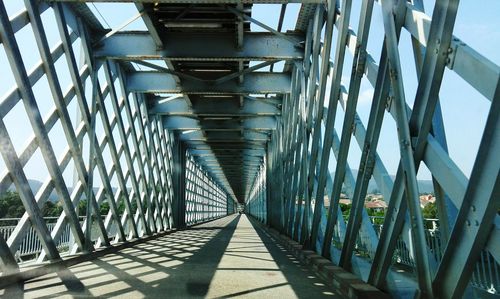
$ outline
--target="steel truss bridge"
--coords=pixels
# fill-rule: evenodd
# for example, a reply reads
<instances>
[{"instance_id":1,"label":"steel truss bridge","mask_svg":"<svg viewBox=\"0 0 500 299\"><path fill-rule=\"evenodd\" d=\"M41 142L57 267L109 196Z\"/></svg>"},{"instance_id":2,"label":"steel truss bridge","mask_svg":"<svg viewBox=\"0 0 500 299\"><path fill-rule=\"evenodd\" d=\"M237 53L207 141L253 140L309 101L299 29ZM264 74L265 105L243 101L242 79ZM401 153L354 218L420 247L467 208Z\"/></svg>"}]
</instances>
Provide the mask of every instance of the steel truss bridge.
<instances>
[{"instance_id":1,"label":"steel truss bridge","mask_svg":"<svg viewBox=\"0 0 500 299\"><path fill-rule=\"evenodd\" d=\"M459 0L441 0L425 11L422 0L346 1L213 0L97 1L58 0L54 1L25 0L22 11L8 14L4 1L0 1L0 51L5 63L0 66L2 79L13 84L0 99L0 149L4 164L0 164L0 195L15 189L25 210L8 233L0 234L1 281L19 281L40 275L53 264L76 255L91 258L99 250L142 240L233 214L241 207L250 215L383 291L398 297L398 262L404 250L409 261L407 270L411 292L421 298L458 298L500 293L500 179L500 68L453 35ZM487 119L470 176L466 176L449 154L439 98L444 72L452 72L489 101ZM430 239L420 206L417 173L423 164L431 173L437 209L439 238ZM117 28L104 27L90 2L113 2L117 6L134 3L137 15ZM397 129L391 132L399 147L397 175L390 176L378 152L383 123L392 122ZM400 40L403 33L410 37L417 82L415 95L405 90ZM364 205L370 179L375 181L388 207L381 224L375 226ZM270 27L251 13L254 4L282 4L277 28ZM379 55L371 55L368 43L375 13L383 15L383 35L377 43ZM361 81L369 82L374 88L367 120L358 115ZM288 3L301 3L294 30L283 31L282 27ZM40 248L27 265L19 259L19 251L30 235ZM49 224L41 208L56 193L62 212ZM47 177L36 191L30 184L34 168L26 167L34 162ZM342 195L352 200L349 216L342 215L339 201ZM348 157L354 145L361 152L359 165L348 165ZM126 25L141 18L146 28L141 31L126 31ZM25 63L32 54L40 60L32 66ZM31 132L19 143L21 127ZM88 203L84 209L76 209L84 199ZM353 5L360 6L359 13L353 14ZM251 23L262 30L252 32ZM342 73L351 66L350 77ZM109 208L100 216L104 204ZM471 108L477 99L469 99ZM325 208L325 196L331 199Z\"/></svg>"}]
</instances>

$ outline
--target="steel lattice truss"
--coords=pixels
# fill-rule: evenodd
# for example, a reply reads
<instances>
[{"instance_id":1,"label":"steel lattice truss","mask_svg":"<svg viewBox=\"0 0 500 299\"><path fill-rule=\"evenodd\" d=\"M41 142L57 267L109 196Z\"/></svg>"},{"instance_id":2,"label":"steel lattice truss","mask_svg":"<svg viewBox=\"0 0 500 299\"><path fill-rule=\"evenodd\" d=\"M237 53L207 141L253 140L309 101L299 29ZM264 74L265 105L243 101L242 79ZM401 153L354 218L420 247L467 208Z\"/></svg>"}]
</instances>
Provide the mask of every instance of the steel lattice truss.
<instances>
[{"instance_id":1,"label":"steel lattice truss","mask_svg":"<svg viewBox=\"0 0 500 299\"><path fill-rule=\"evenodd\" d=\"M119 28L104 28L86 4L76 0L43 1L25 0L25 11L10 17L0 0L0 40L10 66L0 66L12 76L16 86L0 100L0 149L6 169L0 178L0 196L14 184L26 211L10 234L0 234L0 257L3 275L13 277L20 274L18 254L27 235L37 235L40 248L39 261L59 261L61 254L88 253L104 247L235 213L237 201L244 203L247 212L381 289L399 295L394 266L403 255L414 272L409 289L424 298L472 296L478 288L499 293L500 283L499 155L500 149L500 68L452 35L459 0L438 0L430 18L425 12L421 0L363 0L356 32L350 26L353 0L301 1L172 0L160 1L99 1L95 2L133 2L148 31L124 31ZM444 71L453 71L492 103L471 176L467 178L448 154L439 97ZM431 171L439 216L439 238L429 238L420 207L417 173L423 163ZM392 179L377 151L383 122L395 121L400 152L398 173ZM418 85L414 101L406 98L398 39L404 30L411 35ZM364 207L370 178L375 180L388 206L383 225L375 226ZM13 142L16 133L5 122L22 105L34 135L19 152ZM252 3L283 3L277 31L252 17ZM17 35L26 28L31 29L41 60L34 68L24 64ZM374 10L382 12L384 39L380 41L381 57L377 62L367 50ZM43 157L49 176L37 192L31 191L25 167L35 157ZM363 123L357 109L362 79L375 87L368 122ZM41 209L55 189L63 209L55 224L47 224ZM302 3L294 31L280 32L287 3ZM43 17L49 14L57 26L60 42L55 45L49 44ZM351 143L357 143L361 152L360 165L347 165ZM349 216L345 220L339 206L342 191L353 201ZM54 133L58 129L64 136L66 149L56 157ZM48 96L55 102L47 117L41 114L39 107ZM38 81L46 81L51 95L36 94ZM75 210L84 199L88 202L83 223ZM342 79L344 65L352 65L351 77ZM264 28L267 32L251 32L250 22ZM103 219L98 212L106 202L110 210ZM62 77L70 77L70 86L63 91ZM274 64L285 61L283 71L273 71ZM74 183L68 182L66 172L74 171ZM63 73L57 66L59 61L67 62ZM332 200L325 210L325 195Z\"/></svg>"},{"instance_id":2,"label":"steel lattice truss","mask_svg":"<svg viewBox=\"0 0 500 299\"><path fill-rule=\"evenodd\" d=\"M424 13L421 1L384 1L374 6L374 1L363 1L357 33L348 26L353 1L328 1L327 6L303 5L299 16L309 16L308 21L297 22L297 28L307 29L304 61L290 65L292 77L292 92L284 98L281 126L272 135L268 152L266 201L258 190L248 201L249 212L260 216L256 205L264 205L267 212L267 222L343 267L356 273L377 287L392 290L397 297L398 292L391 266L394 258L400 259L404 250L411 258L411 264L414 268L420 296L449 298L471 294L467 284L479 286L477 271L498 273L500 238L498 208L500 160L498 156L500 141L498 113L500 100L499 68L452 35L458 1L439 1L434 9L432 20ZM446 66L452 70L488 99L491 104L482 140L470 179L465 176L448 154L439 101L439 90ZM428 237L421 212L416 175L421 162L432 172L440 219L440 244L438 248ZM385 114L390 115L396 123L400 152L400 163L395 180L391 178L376 151ZM405 96L398 43L402 28L411 34L419 82L413 107L409 106ZM382 228L376 232L364 206L370 178L375 179L388 206ZM375 61L366 50L373 9L382 10L385 31L380 62ZM356 110L362 77L368 79L375 89L368 122L365 127ZM357 142L362 153L356 178L347 162L352 137ZM347 221L343 218L339 203L343 186L353 203ZM342 83L342 67L347 60L346 51L352 54L352 72L347 89ZM334 127L338 109L343 115L342 128ZM331 199L329 210L324 209L324 195ZM494 274L484 285L498 285ZM331 157L335 159L337 169L328 169ZM322 29L325 37L322 46L320 42ZM332 33L335 29L337 40L332 41ZM361 261L358 257L360 253L367 257Z\"/></svg>"},{"instance_id":3,"label":"steel lattice truss","mask_svg":"<svg viewBox=\"0 0 500 299\"><path fill-rule=\"evenodd\" d=\"M10 19L2 2L0 4L1 46L10 64L1 67L15 79L16 87L3 96L0 105L0 149L7 172L3 171L0 181L0 194L4 194L13 184L21 199L25 212L12 230L3 228L0 237L0 254L3 275L19 275L19 263L24 255L35 254L37 262L60 260L62 255L93 251L100 247L106 247L184 226L187 221L192 224L232 213L234 209L233 199L215 182L209 179L198 163L185 158L185 150L159 114L149 114L147 95L131 91L128 86L130 64L121 65L113 60L96 59L93 45L103 37L99 32L105 32L85 5L40 4L35 1L25 1L25 10ZM42 60L33 68L25 66L16 35L23 30L32 30ZM17 133L4 122L13 114L17 117L25 115L29 122L16 125L31 126L34 134L21 151L16 151L13 141ZM31 161L43 158L49 176L37 192L33 192L28 179L31 175L22 169ZM179 206L186 205L185 200L177 201L185 183L185 175L175 163L185 163L182 168L189 168L189 180L204 188L211 188L202 192L187 185L188 192L198 192L195 198L190 194L186 195L189 214L178 214ZM54 223L47 223L42 214L42 208L53 192L57 193L63 211ZM50 13L59 32L60 42L50 49L41 15ZM51 95L35 93L37 82L47 82ZM53 106L43 118L39 106L48 105L42 101L53 98ZM59 81L65 76L70 76L70 86L64 90ZM189 203L208 200L209 204L198 206L192 212ZM110 206L107 215L98 215L103 205ZM86 210L77 209L82 200L88 202ZM74 172L74 184L67 179L67 172ZM57 66L60 60L66 63L64 72ZM62 142L65 147L61 154L56 156L56 149L61 147ZM79 64L75 50L80 52L83 59ZM15 112L21 109L26 113Z\"/></svg>"}]
</instances>

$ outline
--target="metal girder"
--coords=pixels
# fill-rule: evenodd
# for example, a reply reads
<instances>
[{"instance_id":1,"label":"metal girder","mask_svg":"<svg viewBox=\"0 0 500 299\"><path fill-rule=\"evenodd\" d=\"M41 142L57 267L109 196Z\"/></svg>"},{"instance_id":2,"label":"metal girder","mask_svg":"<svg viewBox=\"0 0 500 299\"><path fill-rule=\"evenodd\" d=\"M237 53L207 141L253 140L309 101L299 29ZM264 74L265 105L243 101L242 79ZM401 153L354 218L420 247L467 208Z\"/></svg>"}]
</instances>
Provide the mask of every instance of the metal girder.
<instances>
[{"instance_id":1,"label":"metal girder","mask_svg":"<svg viewBox=\"0 0 500 299\"><path fill-rule=\"evenodd\" d=\"M2 3L0 6L0 34L4 48L16 82L20 90L20 94L33 130L39 143L39 147L47 164L47 168L58 193L62 198L61 202L70 224L71 229L79 246L82 250L86 248L83 232L71 202L69 193L58 165L54 150L49 140L48 133L44 125L36 100L34 93L31 87L18 44L15 38L6 10ZM36 223L35 227L45 250L51 259L56 260L60 258L59 254L52 239L43 219L39 208L32 193L29 189L27 179L16 156L14 148L10 142L10 138L2 120L1 132L5 147L2 148L2 153L11 173L15 175L14 182L16 183L16 187L20 192L22 200L26 210L29 214L31 220ZM36 38L41 38L38 34Z\"/></svg>"},{"instance_id":2,"label":"metal girder","mask_svg":"<svg viewBox=\"0 0 500 299\"><path fill-rule=\"evenodd\" d=\"M349 146L351 139L351 133L356 114L356 108L366 56L366 46L368 41L368 37L373 7L373 2L369 1L363 1L362 12L358 29L358 41L353 62L356 66L352 71L349 91L345 116L342 131L340 147L337 159L337 165L334 178L331 198L339 198L340 196L343 179L350 170L347 164L347 158L349 151ZM362 213L357 212L355 217L351 217L347 227L346 238L348 238L353 229L358 230L354 223L360 224ZM343 246L340 260L343 265L350 265L351 261L352 252L347 250L348 246ZM323 254L329 255L331 243L327 241L323 245ZM360 193L357 185L353 190L351 197L354 203L354 197ZM335 205L331 204L330 214L338 208L338 204ZM363 206L360 201L357 208L362 210ZM329 240L329 235L324 239ZM353 207L353 212L357 209ZM331 229L327 227L327 232Z\"/></svg>"},{"instance_id":3,"label":"metal girder","mask_svg":"<svg viewBox=\"0 0 500 299\"><path fill-rule=\"evenodd\" d=\"M227 165L231 165L231 163L248 162L257 162L261 163L263 159L262 157L250 156L228 156L224 157L216 156L218 157L212 156L204 156L198 158L206 162L215 162L219 161L220 162L225 161L223 162L228 162L229 164L224 163L225 167Z\"/></svg>"},{"instance_id":4,"label":"metal girder","mask_svg":"<svg viewBox=\"0 0 500 299\"><path fill-rule=\"evenodd\" d=\"M223 116L239 116L262 115L281 115L281 110L274 105L265 102L254 100L244 99L242 105L239 100L223 98L215 99L191 99L192 105L190 108L184 98L180 97L163 103L156 98L150 102L152 106L148 109L150 114L169 115L190 115L195 114L200 115Z\"/></svg>"},{"instance_id":5,"label":"metal girder","mask_svg":"<svg viewBox=\"0 0 500 299\"><path fill-rule=\"evenodd\" d=\"M278 94L290 92L290 78L289 74L283 73L257 73L247 74L244 81L241 85L236 82L226 82L218 85L214 85L209 83L189 80L183 80L181 87L175 81L173 76L169 74L158 72L146 72L135 72L127 74L127 85L130 92L149 93L173 93L196 94Z\"/></svg>"},{"instance_id":6,"label":"metal girder","mask_svg":"<svg viewBox=\"0 0 500 299\"><path fill-rule=\"evenodd\" d=\"M342 67L337 67L344 64L346 50L347 32L348 31L352 1L342 1L342 15L339 21L339 39L336 43L334 68L331 76L332 80L328 106L329 112L326 119L323 150L321 155L318 173L318 180L316 192L316 199L314 210L313 223L311 231L311 244L315 246L318 235L319 224L321 217L320 208L322 210L324 194L326 183L326 174L328 167L330 155L330 149L333 142L333 134L330 133L334 126L342 76ZM308 187L309 197L313 196L313 192L315 181L314 172L315 174L317 158L319 154L318 145L321 133L321 120L323 116L322 110L324 99L319 99L319 108L316 116L317 120L315 126L312 142L311 158L309 168L311 174ZM327 222L327 231L331 230L336 221L331 221L335 219L336 203L337 198L333 198ZM329 29L333 30L333 24L335 21L336 1L331 1L329 9ZM326 77L329 64L322 63L322 81L326 81ZM327 233L326 242L330 245L330 239ZM327 257L329 254L329 250L323 250ZM345 178L343 177L336 180Z\"/></svg>"},{"instance_id":7,"label":"metal girder","mask_svg":"<svg viewBox=\"0 0 500 299\"><path fill-rule=\"evenodd\" d=\"M256 144L251 142L241 143L237 143L229 144L221 142L208 140L206 141L194 141L190 142L186 145L187 149L211 149L215 152L222 151L229 151L250 150L262 150L264 147L260 144Z\"/></svg>"},{"instance_id":8,"label":"metal girder","mask_svg":"<svg viewBox=\"0 0 500 299\"><path fill-rule=\"evenodd\" d=\"M254 148L250 147L244 148L238 147L240 148L231 148L233 147L225 148L213 148L209 145L206 144L198 145L191 143L187 144L187 149L194 155L201 155L214 153L223 154L230 154L235 152L242 153L247 153L251 155L261 155L265 154L264 148Z\"/></svg>"},{"instance_id":9,"label":"metal girder","mask_svg":"<svg viewBox=\"0 0 500 299\"><path fill-rule=\"evenodd\" d=\"M100 58L132 60L157 59L168 59L172 61L186 60L193 61L201 60L234 61L244 60L242 61L256 60L260 61L273 60L290 60L303 59L303 50L294 45L304 40L302 34L286 33L287 38L264 32L263 33L247 32L241 48L235 47L234 42L234 35L225 33L203 33L187 32L177 33L171 32L162 34L162 40L166 46L162 48L158 48L156 43L148 32L140 31L120 32L102 41L93 55Z\"/></svg>"},{"instance_id":10,"label":"metal girder","mask_svg":"<svg viewBox=\"0 0 500 299\"><path fill-rule=\"evenodd\" d=\"M499 85L487 120L486 126L478 153L457 219L444 254L442 262L439 266L433 286L436 293L440 298L455 298L462 295L472 274L475 264L480 257L482 249L487 243L492 231L492 227L496 226L495 221L498 217L497 212L500 208L500 160L497 155L500 150L500 83Z\"/></svg>"},{"instance_id":11,"label":"metal girder","mask_svg":"<svg viewBox=\"0 0 500 299\"><path fill-rule=\"evenodd\" d=\"M202 132L201 130L180 135L180 140L188 142L193 141L204 141L209 140L215 143L215 141L229 143L227 142L250 141L256 143L260 142L261 144L265 144L269 139L268 135L262 133L251 131L242 131L244 132L236 131L210 131Z\"/></svg>"},{"instance_id":12,"label":"metal girder","mask_svg":"<svg viewBox=\"0 0 500 299\"><path fill-rule=\"evenodd\" d=\"M251 166L255 167L259 167L261 165L261 161L236 161L230 162L226 161L225 163L224 161L224 166L221 168L226 169L233 168L236 170L242 171L243 168L251 167ZM219 161L212 161L214 162L208 161L204 161L204 165L208 167L214 166L218 166L219 165ZM250 169L245 169L248 170Z\"/></svg>"},{"instance_id":13,"label":"metal girder","mask_svg":"<svg viewBox=\"0 0 500 299\"><path fill-rule=\"evenodd\" d=\"M169 129L176 130L210 130L217 131L262 130L272 130L276 129L277 121L275 117L271 116L258 116L245 118L241 120L237 119L219 120L214 120L204 119L202 120L186 116L166 116L164 119L164 126Z\"/></svg>"},{"instance_id":14,"label":"metal girder","mask_svg":"<svg viewBox=\"0 0 500 299\"><path fill-rule=\"evenodd\" d=\"M500 78L500 67L479 53L455 36L452 36L447 57L449 59L446 64L447 67L455 72L477 90L490 101L494 98L496 90L497 84ZM423 46L427 46L428 38L431 25L431 18L414 7L408 4L405 22L404 26Z\"/></svg>"},{"instance_id":15,"label":"metal girder","mask_svg":"<svg viewBox=\"0 0 500 299\"><path fill-rule=\"evenodd\" d=\"M134 3L138 2L143 3L148 3L171 4L181 3L183 4L187 3L200 4L237 4L241 3L246 4L259 4L296 3L321 3L321 0L200 0L143 0L139 1L133 0L85 0L85 2L98 2L121 3ZM81 2L81 0L44 0L50 2L69 2L67 3Z\"/></svg>"},{"instance_id":16,"label":"metal girder","mask_svg":"<svg viewBox=\"0 0 500 299\"><path fill-rule=\"evenodd\" d=\"M148 32L150 36L155 44L157 48L163 48L163 43L159 34L154 25L153 21L151 17L151 12L150 10L151 6L145 6L141 3L139 2L135 2L136 7L139 12L143 12L142 17L142 19L148 30Z\"/></svg>"}]
</instances>

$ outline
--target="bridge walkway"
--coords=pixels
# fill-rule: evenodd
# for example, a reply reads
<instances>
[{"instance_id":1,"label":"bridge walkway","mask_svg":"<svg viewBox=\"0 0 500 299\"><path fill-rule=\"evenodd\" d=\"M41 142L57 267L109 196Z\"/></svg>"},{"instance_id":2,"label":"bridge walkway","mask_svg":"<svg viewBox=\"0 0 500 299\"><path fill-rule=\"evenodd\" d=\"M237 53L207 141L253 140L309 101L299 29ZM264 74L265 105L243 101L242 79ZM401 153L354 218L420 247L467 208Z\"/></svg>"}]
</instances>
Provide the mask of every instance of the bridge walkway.
<instances>
[{"instance_id":1,"label":"bridge walkway","mask_svg":"<svg viewBox=\"0 0 500 299\"><path fill-rule=\"evenodd\" d=\"M254 298L341 298L317 276L304 267L283 247L245 215L234 215L209 222L151 240L90 261L71 266L66 270L39 277L25 282L23 286L24 298L82 297L159 298L194 298L198 297L215 298L237 297Z\"/></svg>"}]
</instances>

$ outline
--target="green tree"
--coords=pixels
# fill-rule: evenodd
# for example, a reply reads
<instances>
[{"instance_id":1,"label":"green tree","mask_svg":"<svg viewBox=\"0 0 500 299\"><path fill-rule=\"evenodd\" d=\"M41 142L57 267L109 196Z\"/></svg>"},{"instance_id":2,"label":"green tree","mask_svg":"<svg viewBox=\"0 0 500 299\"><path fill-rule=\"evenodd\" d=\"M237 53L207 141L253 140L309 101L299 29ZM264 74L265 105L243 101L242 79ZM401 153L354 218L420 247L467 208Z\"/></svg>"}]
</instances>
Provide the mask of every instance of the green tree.
<instances>
[{"instance_id":1,"label":"green tree","mask_svg":"<svg viewBox=\"0 0 500 299\"><path fill-rule=\"evenodd\" d=\"M369 209L367 209L367 213L369 216L373 216L375 217L373 221L374 221L374 224L381 225L383 224L385 215L385 210Z\"/></svg>"},{"instance_id":2,"label":"green tree","mask_svg":"<svg viewBox=\"0 0 500 299\"><path fill-rule=\"evenodd\" d=\"M340 206L342 213L346 219L348 217L350 213L351 205L349 204L342 204L341 202Z\"/></svg>"},{"instance_id":3,"label":"green tree","mask_svg":"<svg viewBox=\"0 0 500 299\"><path fill-rule=\"evenodd\" d=\"M100 205L100 215L107 215L110 209L109 203L107 202L102 202Z\"/></svg>"},{"instance_id":4,"label":"green tree","mask_svg":"<svg viewBox=\"0 0 500 299\"><path fill-rule=\"evenodd\" d=\"M435 203L429 203L422 209L423 217L426 218L431 218L433 219L438 218L437 207Z\"/></svg>"},{"instance_id":5,"label":"green tree","mask_svg":"<svg viewBox=\"0 0 500 299\"><path fill-rule=\"evenodd\" d=\"M426 219L436 219L438 218L437 207L435 203L428 203L422 210L423 218ZM433 227L431 226L433 226L431 221L425 221L425 224L428 229L432 229Z\"/></svg>"},{"instance_id":6,"label":"green tree","mask_svg":"<svg viewBox=\"0 0 500 299\"><path fill-rule=\"evenodd\" d=\"M81 199L78 203L77 210L78 208L78 215L83 216L87 215L86 214L87 208L87 200L85 199Z\"/></svg>"},{"instance_id":7,"label":"green tree","mask_svg":"<svg viewBox=\"0 0 500 299\"><path fill-rule=\"evenodd\" d=\"M42 209L42 215L45 217L57 217L62 213L63 209L62 207L50 201L47 201L44 205Z\"/></svg>"},{"instance_id":8,"label":"green tree","mask_svg":"<svg viewBox=\"0 0 500 299\"><path fill-rule=\"evenodd\" d=\"M19 195L16 191L8 191L0 196L0 218L19 218L24 214L25 210Z\"/></svg>"}]
</instances>

